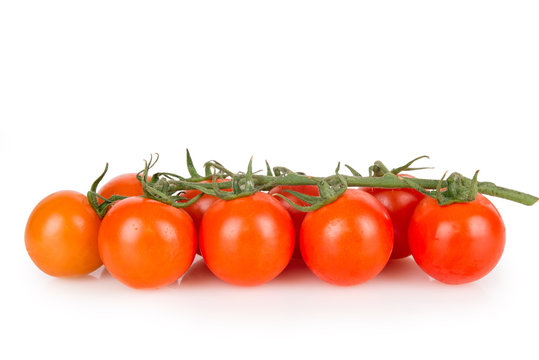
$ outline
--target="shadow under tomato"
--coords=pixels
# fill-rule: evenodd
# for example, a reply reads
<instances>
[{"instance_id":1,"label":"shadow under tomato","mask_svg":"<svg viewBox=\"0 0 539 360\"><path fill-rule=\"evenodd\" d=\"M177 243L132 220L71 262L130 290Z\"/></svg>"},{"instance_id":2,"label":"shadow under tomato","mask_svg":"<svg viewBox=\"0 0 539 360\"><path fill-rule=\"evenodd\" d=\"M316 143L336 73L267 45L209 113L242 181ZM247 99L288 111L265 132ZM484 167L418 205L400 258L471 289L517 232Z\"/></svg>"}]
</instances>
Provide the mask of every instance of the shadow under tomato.
<instances>
[{"instance_id":1,"label":"shadow under tomato","mask_svg":"<svg viewBox=\"0 0 539 360\"><path fill-rule=\"evenodd\" d=\"M391 260L380 274L369 282L376 288L387 290L388 285L394 288L411 291L418 295L437 299L438 305L442 304L446 304L451 307L454 304L459 303L464 301L467 305L475 304L479 304L487 298L488 294L481 285L481 281L458 285L451 285L443 283L428 276L415 262L411 256L403 259Z\"/></svg>"},{"instance_id":2,"label":"shadow under tomato","mask_svg":"<svg viewBox=\"0 0 539 360\"><path fill-rule=\"evenodd\" d=\"M197 258L193 263L187 272L182 277L179 282L179 287L196 287L200 286L205 287L226 284L215 276L210 270L207 266L202 258Z\"/></svg>"},{"instance_id":3,"label":"shadow under tomato","mask_svg":"<svg viewBox=\"0 0 539 360\"><path fill-rule=\"evenodd\" d=\"M120 287L118 283L106 270L103 266L87 275L76 277L69 277L65 278L61 277L50 277L49 280L43 283L45 289L54 293L76 298L80 296L88 297L91 296L98 296L103 293L109 293L114 292Z\"/></svg>"},{"instance_id":4,"label":"shadow under tomato","mask_svg":"<svg viewBox=\"0 0 539 360\"><path fill-rule=\"evenodd\" d=\"M382 283L406 283L409 285L413 283L418 283L427 284L434 281L421 270L415 263L413 259L410 257L405 259L393 260L388 263L382 272L369 282ZM314 285L318 284L327 285L326 283L316 277L301 259L291 259L290 263L277 277L266 284L262 285L281 286L300 285ZM180 287L190 286L195 287L200 286L204 287L213 286L226 286L239 287L225 283L213 274L207 266L202 258L197 257L189 269L179 282ZM102 276L108 276L105 269Z\"/></svg>"},{"instance_id":5,"label":"shadow under tomato","mask_svg":"<svg viewBox=\"0 0 539 360\"><path fill-rule=\"evenodd\" d=\"M297 259L293 258L285 269L275 279L270 282L270 284L277 284L288 285L293 284L295 285L300 283L304 284L308 284L314 282L316 283L320 281L311 271L307 266L302 259Z\"/></svg>"},{"instance_id":6,"label":"shadow under tomato","mask_svg":"<svg viewBox=\"0 0 539 360\"><path fill-rule=\"evenodd\" d=\"M402 312L436 316L440 312L458 312L463 307L480 307L489 296L480 285L474 284L455 286L446 285L430 278L417 266L412 258L391 261L379 275L366 283L348 287L335 286L318 279L301 260L294 259L281 274L267 284L251 287L236 286L223 282L212 273L201 258L197 257L189 270L180 281L179 286L182 291L169 291L176 297L174 304L178 302L203 318L210 316L226 321L248 321L253 318L261 318L265 321L294 318L305 320L312 320L312 314L316 314L318 320L326 318L331 321L354 318L359 319L373 319L402 316Z\"/></svg>"},{"instance_id":7,"label":"shadow under tomato","mask_svg":"<svg viewBox=\"0 0 539 360\"><path fill-rule=\"evenodd\" d=\"M108 289L107 291L123 291L127 290L132 291L148 291L150 292L155 290L164 289L176 288L179 286L179 282L175 281L168 285L155 289L134 289L124 284L112 276L104 266L100 266L102 267L87 275L76 277L57 278L51 277L51 284L58 287L66 287L77 288L77 286L84 286L84 284L91 283L96 285L94 286L99 286L99 290Z\"/></svg>"},{"instance_id":8,"label":"shadow under tomato","mask_svg":"<svg viewBox=\"0 0 539 360\"><path fill-rule=\"evenodd\" d=\"M202 258L200 258L194 262L186 273L180 280L180 287L191 286L209 286L222 285L237 288L255 288L259 286L252 287L239 287L228 284L216 277L207 266ZM274 279L267 283L260 286L264 286L268 284L281 286L282 285L287 286L291 284L296 284L316 282L320 281L308 268L301 259L292 259L283 272Z\"/></svg>"},{"instance_id":9,"label":"shadow under tomato","mask_svg":"<svg viewBox=\"0 0 539 360\"><path fill-rule=\"evenodd\" d=\"M72 283L70 284L81 283L94 282L102 278L103 272L107 272L106 271L103 265L94 271L86 275L67 277L56 277L50 276L49 278L52 282L63 283Z\"/></svg>"},{"instance_id":10,"label":"shadow under tomato","mask_svg":"<svg viewBox=\"0 0 539 360\"><path fill-rule=\"evenodd\" d=\"M421 269L415 262L412 257L408 257L402 259L390 260L384 269L372 280L387 282L400 282L415 283L413 282L428 283L434 281L424 272Z\"/></svg>"},{"instance_id":11,"label":"shadow under tomato","mask_svg":"<svg viewBox=\"0 0 539 360\"><path fill-rule=\"evenodd\" d=\"M98 277L101 281L106 282L117 283L115 284L119 287L126 288L138 291L152 291L161 289L174 288L178 287L179 285L179 279L167 285L155 289L151 288L147 289L135 289L128 286L119 281L120 280L115 279L113 275L103 266L102 270L100 273L99 277Z\"/></svg>"}]
</instances>

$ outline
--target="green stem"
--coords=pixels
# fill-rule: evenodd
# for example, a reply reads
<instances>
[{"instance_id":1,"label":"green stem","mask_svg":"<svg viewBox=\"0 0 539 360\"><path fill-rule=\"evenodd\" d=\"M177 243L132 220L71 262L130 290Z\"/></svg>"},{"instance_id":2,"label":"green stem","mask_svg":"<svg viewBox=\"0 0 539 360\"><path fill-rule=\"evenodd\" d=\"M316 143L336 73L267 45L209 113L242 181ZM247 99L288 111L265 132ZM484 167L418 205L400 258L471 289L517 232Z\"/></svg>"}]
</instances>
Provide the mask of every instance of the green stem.
<instances>
[{"instance_id":1,"label":"green stem","mask_svg":"<svg viewBox=\"0 0 539 360\"><path fill-rule=\"evenodd\" d=\"M442 206L457 203L473 201L479 193L506 199L529 206L535 204L539 199L532 195L498 186L491 182L477 182L477 171L471 179L455 172L445 179L445 175L441 180L404 177L398 176L399 172L420 169L411 167L417 160L427 157L423 155L391 171L380 161L376 161L369 169L369 177L362 177L356 170L346 165L353 174L347 176L339 173L340 163L333 175L326 177L314 177L292 171L284 167L274 167L272 170L266 161L267 175L258 175L252 171L252 157L249 163L247 172L234 173L215 160L204 163L205 176L201 176L195 168L189 152L187 151L187 167L191 177L187 178L168 172L156 173L148 181L148 172L157 162L158 154L154 161L152 156L145 164L145 168L136 175L143 188L144 196L179 208L187 207L207 194L226 200L231 200L251 195L259 191L267 191L276 186L313 185L319 187L319 197L303 197L310 206L301 206L285 198L295 209L302 211L313 211L336 200L348 187L397 188L407 188L414 189L437 200L438 204ZM99 216L103 217L112 204L124 197L115 195L108 199L103 199L96 193L98 185L107 171L109 165L93 184L87 198ZM187 201L182 196L182 191L192 189L200 191L199 195ZM222 189L233 189L232 193ZM100 205L97 197L104 201ZM216 179L227 180L220 183ZM211 182L202 183L203 179ZM302 198L301 194L297 193L295 195ZM285 190L293 194L293 191Z\"/></svg>"},{"instance_id":2,"label":"green stem","mask_svg":"<svg viewBox=\"0 0 539 360\"><path fill-rule=\"evenodd\" d=\"M322 180L329 182L338 180L337 175L333 175L325 178L321 177L313 177L297 174L292 177L284 176L276 177L261 175L253 175L253 182L257 187L268 185L267 191L271 187L281 185L316 185ZM366 187L389 188L413 188L411 185L397 176L368 177L352 176L343 176L349 187ZM478 192L483 194L497 197L509 200L526 205L534 205L539 199L535 196L518 191L500 187L490 182L478 182ZM414 182L426 189L436 189L440 181L438 180L414 178ZM190 187L188 181L184 182L175 182L171 189L175 191L191 189L195 187ZM230 188L232 185L232 181L222 182L217 184L220 189ZM213 184L206 184L198 183L196 187L204 187L211 188ZM441 182L442 187L447 187L447 179Z\"/></svg>"},{"instance_id":3,"label":"green stem","mask_svg":"<svg viewBox=\"0 0 539 360\"><path fill-rule=\"evenodd\" d=\"M478 182L478 192L483 194L497 197L517 202L518 203L530 206L535 204L539 199L535 196L518 191L497 186L491 183Z\"/></svg>"}]
</instances>

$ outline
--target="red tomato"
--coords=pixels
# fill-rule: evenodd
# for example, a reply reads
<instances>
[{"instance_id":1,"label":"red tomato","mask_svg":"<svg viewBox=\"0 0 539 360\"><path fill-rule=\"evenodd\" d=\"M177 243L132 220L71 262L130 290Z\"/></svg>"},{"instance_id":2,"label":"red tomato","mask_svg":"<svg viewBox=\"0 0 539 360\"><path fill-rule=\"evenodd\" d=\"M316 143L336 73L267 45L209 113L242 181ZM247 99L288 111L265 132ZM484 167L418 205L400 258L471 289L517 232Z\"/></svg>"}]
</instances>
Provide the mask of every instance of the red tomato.
<instances>
[{"instance_id":1,"label":"red tomato","mask_svg":"<svg viewBox=\"0 0 539 360\"><path fill-rule=\"evenodd\" d=\"M306 215L300 231L300 243L302 256L305 262L315 275L327 282L338 285L353 285L362 283L376 276L384 267L389 259L393 245L393 227L388 212L372 195L358 189L348 189L342 196L332 203Z\"/></svg>"},{"instance_id":2,"label":"red tomato","mask_svg":"<svg viewBox=\"0 0 539 360\"><path fill-rule=\"evenodd\" d=\"M194 259L196 246L196 231L192 220L188 214L184 211L156 201L140 197L130 197L116 203L109 211L102 222L98 237L99 252L106 268L116 279L133 288L158 288L169 284L177 280L189 267Z\"/></svg>"},{"instance_id":3,"label":"red tomato","mask_svg":"<svg viewBox=\"0 0 539 360\"><path fill-rule=\"evenodd\" d=\"M206 194L204 194L200 199L193 204L183 209L192 217L195 224L196 229L198 230L200 226L201 221L204 214L210 207L219 198ZM202 192L198 190L185 190L184 194L181 196L187 199L191 199L200 194ZM231 181L228 179L216 179L216 183ZM201 183L211 183L211 180L205 180ZM230 192L233 189L223 189L221 190Z\"/></svg>"},{"instance_id":4,"label":"red tomato","mask_svg":"<svg viewBox=\"0 0 539 360\"><path fill-rule=\"evenodd\" d=\"M196 230L198 232L203 216L208 209L219 199L213 195L204 194L200 199L193 204L183 209L191 216L194 222ZM191 199L200 194L202 191L191 189L193 190L186 190L182 196L187 199ZM216 183L229 181L229 179L216 179ZM211 180L205 180L201 183L211 183ZM221 189L224 191L230 192L233 189ZM197 247L197 254L201 254L198 245Z\"/></svg>"},{"instance_id":5,"label":"red tomato","mask_svg":"<svg viewBox=\"0 0 539 360\"><path fill-rule=\"evenodd\" d=\"M394 244L391 259L397 259L409 256L411 253L408 243L408 226L413 213L416 207L425 196L419 192L412 189L393 189L371 188L366 188L365 190L375 197L388 211L394 227Z\"/></svg>"},{"instance_id":6,"label":"red tomato","mask_svg":"<svg viewBox=\"0 0 539 360\"><path fill-rule=\"evenodd\" d=\"M293 224L289 214L276 199L265 193L257 193L250 196L227 201L223 200L218 200L211 206L203 217L199 232L200 248L208 268L218 277L228 283L247 286L262 284L271 280L284 270L292 255L294 247L294 233Z\"/></svg>"},{"instance_id":7,"label":"red tomato","mask_svg":"<svg viewBox=\"0 0 539 360\"><path fill-rule=\"evenodd\" d=\"M436 200L426 196L416 208L410 223L408 236L412 255L419 266L430 276L442 282L449 284L459 284L471 282L480 279L490 272L497 264L503 252L505 243L505 228L500 214L491 202L480 193L472 203L457 203L446 206L439 206Z\"/></svg>"},{"instance_id":8,"label":"red tomato","mask_svg":"<svg viewBox=\"0 0 539 360\"><path fill-rule=\"evenodd\" d=\"M97 239L100 222L99 218L84 195L74 191L60 191L50 195L41 201L33 210L26 225L25 238L26 249L34 263L44 272L53 276L78 276L87 274L99 268L102 264L98 252Z\"/></svg>"},{"instance_id":9,"label":"red tomato","mask_svg":"<svg viewBox=\"0 0 539 360\"><path fill-rule=\"evenodd\" d=\"M109 198L113 195L130 196L143 196L143 191L141 183L138 180L135 173L127 173L115 177L110 180L99 189L98 194L105 198ZM102 200L98 198L98 202L102 204Z\"/></svg>"},{"instance_id":10,"label":"red tomato","mask_svg":"<svg viewBox=\"0 0 539 360\"><path fill-rule=\"evenodd\" d=\"M318 187L314 185L299 185L295 186L278 186L272 189L269 193L270 195L277 194L281 194L292 201L296 204L302 206L307 206L310 205L294 196L284 190L291 190L312 196L318 196L319 192ZM293 255L294 258L301 258L301 255L299 243L299 236L301 225L306 214L306 212L299 211L293 207L285 200L279 197L275 197L287 210L291 216L294 225L295 233L296 243Z\"/></svg>"}]
</instances>

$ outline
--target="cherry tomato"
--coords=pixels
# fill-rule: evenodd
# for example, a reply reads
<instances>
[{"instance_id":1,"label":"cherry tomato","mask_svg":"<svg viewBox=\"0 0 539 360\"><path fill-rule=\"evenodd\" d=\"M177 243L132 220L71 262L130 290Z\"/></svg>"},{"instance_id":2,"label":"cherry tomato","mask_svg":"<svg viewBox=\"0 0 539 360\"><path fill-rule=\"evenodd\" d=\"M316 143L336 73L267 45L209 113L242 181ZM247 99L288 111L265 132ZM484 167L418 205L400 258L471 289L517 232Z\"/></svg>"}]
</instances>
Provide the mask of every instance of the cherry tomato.
<instances>
[{"instance_id":1,"label":"cherry tomato","mask_svg":"<svg viewBox=\"0 0 539 360\"><path fill-rule=\"evenodd\" d=\"M192 220L188 214L184 211L156 201L140 197L132 197L119 201L109 210L102 222L98 237L99 252L106 268L116 279L133 288L158 288L169 284L177 280L189 267L194 259L196 246L196 231Z\"/></svg>"},{"instance_id":2,"label":"cherry tomato","mask_svg":"<svg viewBox=\"0 0 539 360\"><path fill-rule=\"evenodd\" d=\"M410 248L413 256L418 265L430 276L442 282L449 284L459 284L471 282L480 279L490 272L497 264L503 252L505 244L505 228L500 214L491 202L480 193L472 203L457 203L441 207L434 198L427 197L419 203L411 219L408 236Z\"/></svg>"},{"instance_id":3,"label":"cherry tomato","mask_svg":"<svg viewBox=\"0 0 539 360\"><path fill-rule=\"evenodd\" d=\"M294 196L284 190L291 190L312 196L318 196L319 192L318 187L314 185L298 185L296 186L278 186L271 189L269 193L270 195L281 194L292 201L296 204L302 206L307 206L310 205ZM294 258L301 258L301 255L299 243L299 234L302 223L306 213L298 210L293 207L285 200L279 197L275 197L286 209L291 216L294 226L296 243L293 255Z\"/></svg>"},{"instance_id":4,"label":"cherry tomato","mask_svg":"<svg viewBox=\"0 0 539 360\"><path fill-rule=\"evenodd\" d=\"M408 243L408 226L413 213L416 207L425 196L416 190L403 188L403 189L366 188L365 190L375 197L388 211L394 227L394 244L391 259L397 259L409 256L411 253Z\"/></svg>"},{"instance_id":5,"label":"cherry tomato","mask_svg":"<svg viewBox=\"0 0 539 360\"><path fill-rule=\"evenodd\" d=\"M127 173L115 177L110 180L99 189L98 194L105 198L109 198L113 195L130 196L143 196L143 191L142 186L137 178L135 173ZM101 204L102 200L98 198L98 202Z\"/></svg>"},{"instance_id":6,"label":"cherry tomato","mask_svg":"<svg viewBox=\"0 0 539 360\"><path fill-rule=\"evenodd\" d=\"M321 279L332 284L349 286L362 283L374 277L383 269L390 257L393 245L393 227L387 210L372 195L358 189L349 189L334 202L306 215L300 231L300 245L303 258L308 267Z\"/></svg>"},{"instance_id":7,"label":"cherry tomato","mask_svg":"<svg viewBox=\"0 0 539 360\"><path fill-rule=\"evenodd\" d=\"M98 252L97 239L100 222L99 218L84 195L74 191L59 191L44 198L33 210L26 225L25 238L26 249L34 263L44 272L50 275L61 277L85 275L99 268L102 264Z\"/></svg>"},{"instance_id":8,"label":"cherry tomato","mask_svg":"<svg viewBox=\"0 0 539 360\"><path fill-rule=\"evenodd\" d=\"M200 199L193 204L183 209L191 216L194 222L196 230L198 232L202 218L205 213L218 198L212 195L204 194ZM181 196L187 199L191 199L200 194L202 192L198 190L190 189L192 190L185 190L183 195ZM229 181L228 179L216 179L216 183ZM199 248L197 245L197 254L202 255ZM211 180L205 180L201 183L211 183ZM230 192L233 189L221 189L224 191Z\"/></svg>"},{"instance_id":9,"label":"cherry tomato","mask_svg":"<svg viewBox=\"0 0 539 360\"><path fill-rule=\"evenodd\" d=\"M183 209L192 217L195 224L196 229L198 230L200 226L201 221L204 214L214 202L218 200L217 197L206 194L204 194L200 199L193 204ZM186 190L182 196L187 199L191 199L200 194L201 192L200 190ZM216 179L216 183L229 181L229 179ZM205 180L201 183L211 183L211 180ZM221 189L224 191L231 191L231 189Z\"/></svg>"},{"instance_id":10,"label":"cherry tomato","mask_svg":"<svg viewBox=\"0 0 539 360\"><path fill-rule=\"evenodd\" d=\"M216 201L208 210L203 217L200 228L199 236L201 252L209 269L218 277L228 283L247 286L262 284L271 280L284 270L291 258L294 247L294 230L292 221L288 212L276 199L265 193L257 193L250 196L227 201L223 200Z\"/></svg>"}]
</instances>

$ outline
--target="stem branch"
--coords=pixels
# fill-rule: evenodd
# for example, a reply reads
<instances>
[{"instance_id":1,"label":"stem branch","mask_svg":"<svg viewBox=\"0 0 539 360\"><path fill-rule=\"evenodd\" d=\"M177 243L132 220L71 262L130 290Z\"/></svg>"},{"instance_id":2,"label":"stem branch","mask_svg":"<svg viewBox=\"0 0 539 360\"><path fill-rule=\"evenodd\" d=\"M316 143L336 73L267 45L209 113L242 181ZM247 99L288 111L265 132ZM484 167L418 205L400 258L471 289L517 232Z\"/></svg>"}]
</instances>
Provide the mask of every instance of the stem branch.
<instances>
[{"instance_id":1,"label":"stem branch","mask_svg":"<svg viewBox=\"0 0 539 360\"><path fill-rule=\"evenodd\" d=\"M314 177L296 174L293 176L283 176L275 177L263 175L252 175L255 186L268 190L271 187L281 185L317 185L320 181L324 180L328 182L337 180L337 175L333 175L328 177ZM343 175L349 187L366 187L389 188L414 188L399 176L365 177ZM498 186L490 182L478 182L478 192L483 194L497 197L517 202L528 206L536 203L539 199L532 195ZM436 189L440 182L439 180L414 178L415 183L426 189ZM190 186L187 182L175 182L172 190L176 191L195 188ZM233 185L231 181L217 183L220 189L230 188ZM209 184L198 183L196 187L206 187L209 189L213 186ZM441 188L447 187L447 179L441 182ZM264 188L267 184L268 188Z\"/></svg>"}]
</instances>

